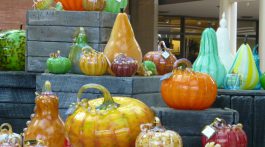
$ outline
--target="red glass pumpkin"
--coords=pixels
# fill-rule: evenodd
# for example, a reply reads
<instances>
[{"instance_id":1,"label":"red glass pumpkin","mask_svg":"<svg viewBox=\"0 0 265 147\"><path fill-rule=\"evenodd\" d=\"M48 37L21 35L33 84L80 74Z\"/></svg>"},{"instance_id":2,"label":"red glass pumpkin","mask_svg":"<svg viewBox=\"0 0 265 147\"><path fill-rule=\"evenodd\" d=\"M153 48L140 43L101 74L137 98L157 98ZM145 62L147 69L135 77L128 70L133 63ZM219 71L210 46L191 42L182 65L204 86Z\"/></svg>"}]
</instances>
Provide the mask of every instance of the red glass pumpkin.
<instances>
[{"instance_id":1,"label":"red glass pumpkin","mask_svg":"<svg viewBox=\"0 0 265 147\"><path fill-rule=\"evenodd\" d=\"M124 54L121 54L117 56L114 59L114 60L111 65L111 68L112 72L116 75L114 76L123 77L130 77L134 75L137 71L138 67L138 63L137 60L134 59L130 57L125 56Z\"/></svg>"},{"instance_id":2,"label":"red glass pumpkin","mask_svg":"<svg viewBox=\"0 0 265 147\"><path fill-rule=\"evenodd\" d=\"M243 129L243 128L242 124L232 125L227 125L225 121L222 119L216 118L214 122L210 125L215 130L215 134L208 139L204 134L202 137L202 145L205 146L206 144L210 142L214 142L221 145L221 147L247 147L247 137Z\"/></svg>"}]
</instances>

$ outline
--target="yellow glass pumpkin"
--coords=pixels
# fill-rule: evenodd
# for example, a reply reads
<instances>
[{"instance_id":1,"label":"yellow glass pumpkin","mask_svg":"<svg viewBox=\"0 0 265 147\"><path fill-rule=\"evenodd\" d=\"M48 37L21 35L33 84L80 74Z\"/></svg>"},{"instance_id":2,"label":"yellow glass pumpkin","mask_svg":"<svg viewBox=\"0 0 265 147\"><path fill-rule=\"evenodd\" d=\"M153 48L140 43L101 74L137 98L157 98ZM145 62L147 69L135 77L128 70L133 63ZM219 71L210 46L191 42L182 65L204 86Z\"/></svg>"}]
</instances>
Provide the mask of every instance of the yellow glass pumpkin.
<instances>
[{"instance_id":1,"label":"yellow glass pumpkin","mask_svg":"<svg viewBox=\"0 0 265 147\"><path fill-rule=\"evenodd\" d=\"M137 135L140 133L140 124L147 123L154 121L154 115L150 108L140 101L136 99L132 98L124 97L112 97L109 91L104 87L100 85L94 84L88 84L83 86L82 86L78 93L78 103L69 108L68 113L69 115L66 121L66 132L71 143L72 147L129 147L134 146ZM95 89L100 90L103 94L104 98L97 99L89 101L86 99L80 100L84 91L88 89Z\"/></svg>"},{"instance_id":2,"label":"yellow glass pumpkin","mask_svg":"<svg viewBox=\"0 0 265 147\"><path fill-rule=\"evenodd\" d=\"M108 63L107 59L103 53L101 52L93 51L89 52L83 51L83 54L80 59L80 70L85 74L91 76L97 76L104 75L106 72L108 68Z\"/></svg>"},{"instance_id":3,"label":"yellow glass pumpkin","mask_svg":"<svg viewBox=\"0 0 265 147\"><path fill-rule=\"evenodd\" d=\"M141 129L142 131L137 138L135 146L138 147L183 147L182 140L179 134L173 131L167 130L163 127L162 126L159 118L157 117L156 116L154 124L145 124L141 125Z\"/></svg>"}]
</instances>

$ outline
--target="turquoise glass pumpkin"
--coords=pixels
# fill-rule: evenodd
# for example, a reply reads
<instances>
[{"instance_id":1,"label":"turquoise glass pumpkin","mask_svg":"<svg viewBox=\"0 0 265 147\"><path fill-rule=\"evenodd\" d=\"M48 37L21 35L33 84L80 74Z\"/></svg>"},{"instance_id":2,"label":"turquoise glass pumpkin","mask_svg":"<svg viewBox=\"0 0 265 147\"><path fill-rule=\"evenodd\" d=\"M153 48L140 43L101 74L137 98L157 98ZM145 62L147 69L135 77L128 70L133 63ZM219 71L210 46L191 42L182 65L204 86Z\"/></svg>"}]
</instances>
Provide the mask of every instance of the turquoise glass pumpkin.
<instances>
[{"instance_id":1,"label":"turquoise glass pumpkin","mask_svg":"<svg viewBox=\"0 0 265 147\"><path fill-rule=\"evenodd\" d=\"M79 63L80 59L83 54L83 49L88 52L94 50L88 45L87 40L88 40L84 29L83 27L80 27L78 31L77 35L74 39L74 43L71 47L70 53L69 54L69 58L71 62L72 66L72 72L77 74L81 74L83 72L81 72Z\"/></svg>"},{"instance_id":2,"label":"turquoise glass pumpkin","mask_svg":"<svg viewBox=\"0 0 265 147\"><path fill-rule=\"evenodd\" d=\"M208 28L203 31L201 41L199 54L193 65L193 70L195 71L209 74L215 81L217 84L218 88L223 88L223 85L224 79L226 75L226 70L223 64L221 63L218 55L217 40L215 31L211 28Z\"/></svg>"},{"instance_id":3,"label":"turquoise glass pumpkin","mask_svg":"<svg viewBox=\"0 0 265 147\"><path fill-rule=\"evenodd\" d=\"M248 45L245 40L245 43L241 45L237 52L235 59L229 73L237 74L240 76L241 76L242 83L241 84L240 89L245 90L251 90L255 88L259 81L259 73L253 56L252 51L249 45Z\"/></svg>"},{"instance_id":4,"label":"turquoise glass pumpkin","mask_svg":"<svg viewBox=\"0 0 265 147\"><path fill-rule=\"evenodd\" d=\"M229 71L233 63L234 59L234 57L231 52L229 44L230 44L229 39L229 34L227 26L227 22L226 21L224 13L220 22L220 26L217 30L216 32L217 38L218 50L218 54L220 58L220 60L223 64L225 67L227 72Z\"/></svg>"},{"instance_id":5,"label":"turquoise glass pumpkin","mask_svg":"<svg viewBox=\"0 0 265 147\"><path fill-rule=\"evenodd\" d=\"M124 9L126 8L128 4L128 0L106 0L106 3L104 11L109 12L115 13L119 13L121 8L125 8Z\"/></svg>"},{"instance_id":6,"label":"turquoise glass pumpkin","mask_svg":"<svg viewBox=\"0 0 265 147\"><path fill-rule=\"evenodd\" d=\"M258 52L258 45L256 45L253 49L253 56L258 70L259 76L260 78L262 74L260 68L260 60ZM260 79L259 81L255 88L253 89L257 90L261 89Z\"/></svg>"},{"instance_id":7,"label":"turquoise glass pumpkin","mask_svg":"<svg viewBox=\"0 0 265 147\"><path fill-rule=\"evenodd\" d=\"M0 33L0 69L3 70L17 71L21 71L25 69L25 60L26 40L26 32L23 30L10 30L12 31L8 31Z\"/></svg>"},{"instance_id":8,"label":"turquoise glass pumpkin","mask_svg":"<svg viewBox=\"0 0 265 147\"><path fill-rule=\"evenodd\" d=\"M58 53L52 53L48 59L46 63L47 64L47 68L49 73L58 74L64 74L69 72L71 68L71 62L68 58L60 56L60 51L56 52Z\"/></svg>"}]
</instances>

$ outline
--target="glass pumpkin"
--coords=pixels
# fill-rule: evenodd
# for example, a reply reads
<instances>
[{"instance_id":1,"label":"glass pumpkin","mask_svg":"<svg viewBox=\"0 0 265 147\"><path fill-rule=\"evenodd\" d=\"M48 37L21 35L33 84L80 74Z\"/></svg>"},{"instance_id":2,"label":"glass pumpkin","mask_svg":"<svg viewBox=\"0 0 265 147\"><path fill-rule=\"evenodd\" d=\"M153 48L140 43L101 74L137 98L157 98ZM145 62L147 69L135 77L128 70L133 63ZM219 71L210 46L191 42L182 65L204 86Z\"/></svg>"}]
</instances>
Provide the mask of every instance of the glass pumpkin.
<instances>
[{"instance_id":1,"label":"glass pumpkin","mask_svg":"<svg viewBox=\"0 0 265 147\"><path fill-rule=\"evenodd\" d=\"M199 54L193 65L193 70L195 71L209 74L216 82L218 88L223 88L223 84L226 73L226 70L224 66L221 62L219 58L218 51L216 34L214 30L212 28L208 28L203 31L201 41Z\"/></svg>"},{"instance_id":2,"label":"glass pumpkin","mask_svg":"<svg viewBox=\"0 0 265 147\"><path fill-rule=\"evenodd\" d=\"M138 66L139 68L142 62L142 53L139 45L135 38L135 36L132 27L128 18L127 14L123 12L123 8L121 11L122 12L118 14L113 27L110 38L104 50L104 53L109 60L110 64L111 63L113 62L115 57L121 53L127 56L137 60L138 64Z\"/></svg>"},{"instance_id":3,"label":"glass pumpkin","mask_svg":"<svg viewBox=\"0 0 265 147\"><path fill-rule=\"evenodd\" d=\"M81 74L82 73L80 69L80 59L83 54L83 50L88 51L86 52L94 51L94 49L93 49L88 45L87 41L87 37L85 31L83 27L80 27L78 33L78 34L74 39L74 43L71 47L71 49L69 55L69 59L71 60L72 68L72 72L77 74Z\"/></svg>"},{"instance_id":4,"label":"glass pumpkin","mask_svg":"<svg viewBox=\"0 0 265 147\"><path fill-rule=\"evenodd\" d=\"M32 118L29 124L27 124L28 126L24 133L24 142L31 141L35 141L42 140L45 144L46 145L50 147L63 147L66 139L65 135L64 124L62 120L59 115L59 101L57 96L52 93L51 88L51 83L48 81L46 81L43 87L43 90L41 94L36 97L35 101L36 105L35 114Z\"/></svg>"},{"instance_id":5,"label":"glass pumpkin","mask_svg":"<svg viewBox=\"0 0 265 147\"><path fill-rule=\"evenodd\" d=\"M104 87L100 85L96 84L88 84L81 87L77 95L78 99L77 103L71 106L67 112L69 115L67 119L65 124L66 132L70 141L72 145L76 147L82 146L97 147L127 147L134 146L137 135L140 133L140 124L146 123L150 123L154 121L154 114L150 108L140 101L136 99L132 98L124 97L112 97L109 91ZM103 98L92 100L85 99L81 100L84 91L89 89L97 89L103 93Z\"/></svg>"},{"instance_id":6,"label":"glass pumpkin","mask_svg":"<svg viewBox=\"0 0 265 147\"><path fill-rule=\"evenodd\" d=\"M84 11L83 4L83 0L55 0L55 2L61 2L63 6L64 10L77 11Z\"/></svg>"},{"instance_id":7,"label":"glass pumpkin","mask_svg":"<svg viewBox=\"0 0 265 147\"><path fill-rule=\"evenodd\" d=\"M13 133L12 126L10 124L6 123L5 123L0 126L0 146L3 147L21 147L22 145L22 139L20 135L15 133Z\"/></svg>"},{"instance_id":8,"label":"glass pumpkin","mask_svg":"<svg viewBox=\"0 0 265 147\"><path fill-rule=\"evenodd\" d=\"M259 75L260 78L262 75L260 68L260 60L258 52L258 45L256 45L253 49L253 57L257 67ZM254 89L256 90L260 90L261 89L261 85L260 80L259 81L255 88Z\"/></svg>"},{"instance_id":9,"label":"glass pumpkin","mask_svg":"<svg viewBox=\"0 0 265 147\"><path fill-rule=\"evenodd\" d=\"M223 13L222 18L220 21L220 27L218 28L216 32L218 48L218 52L220 59L220 60L223 64L227 72L229 71L233 63L234 57L231 52L230 47L229 34L227 26L227 22L225 18L225 13L224 15Z\"/></svg>"},{"instance_id":10,"label":"glass pumpkin","mask_svg":"<svg viewBox=\"0 0 265 147\"><path fill-rule=\"evenodd\" d=\"M83 49L83 54L80 59L80 68L83 74L90 76L99 76L104 75L107 71L108 67L108 63L107 59L103 53L101 52L94 51L88 52L84 50Z\"/></svg>"},{"instance_id":11,"label":"glass pumpkin","mask_svg":"<svg viewBox=\"0 0 265 147\"><path fill-rule=\"evenodd\" d=\"M183 147L182 140L179 134L175 132L170 130L166 130L161 124L160 120L156 116L154 124L142 124L141 127L142 132L137 136L135 147Z\"/></svg>"},{"instance_id":12,"label":"glass pumpkin","mask_svg":"<svg viewBox=\"0 0 265 147\"><path fill-rule=\"evenodd\" d=\"M240 89L245 90L251 90L255 88L259 81L259 73L250 47L247 43L247 39L245 39L245 43L241 45L237 52L234 62L229 72L230 73L234 73L240 75L242 79L241 78L242 82Z\"/></svg>"},{"instance_id":13,"label":"glass pumpkin","mask_svg":"<svg viewBox=\"0 0 265 147\"><path fill-rule=\"evenodd\" d=\"M26 32L23 30L10 30L12 31L8 31L0 33L0 69L2 70L21 71L25 69L25 60L26 40Z\"/></svg>"},{"instance_id":14,"label":"glass pumpkin","mask_svg":"<svg viewBox=\"0 0 265 147\"><path fill-rule=\"evenodd\" d=\"M128 0L106 0L106 5L104 9L106 12L119 13L121 8L127 9L126 8L128 4Z\"/></svg>"},{"instance_id":15,"label":"glass pumpkin","mask_svg":"<svg viewBox=\"0 0 265 147\"><path fill-rule=\"evenodd\" d=\"M217 86L214 80L208 74L197 72L192 71L186 61L182 60L179 60L175 63L178 68L173 70L173 72L168 74L164 75L163 79L161 86L161 94L163 99L168 106L175 109L194 110L201 110L209 108L215 101L216 100L217 92Z\"/></svg>"},{"instance_id":16,"label":"glass pumpkin","mask_svg":"<svg viewBox=\"0 0 265 147\"><path fill-rule=\"evenodd\" d=\"M114 76L121 77L130 77L132 76L137 72L138 66L137 60L134 59L126 56L123 54L121 54L116 57L115 58L111 65L111 68L112 72L116 75Z\"/></svg>"},{"instance_id":17,"label":"glass pumpkin","mask_svg":"<svg viewBox=\"0 0 265 147\"><path fill-rule=\"evenodd\" d=\"M104 9L105 5L105 0L83 0L83 6L84 10L89 11L102 11Z\"/></svg>"},{"instance_id":18,"label":"glass pumpkin","mask_svg":"<svg viewBox=\"0 0 265 147\"><path fill-rule=\"evenodd\" d=\"M215 131L215 134L214 134L209 138L203 135L202 138L202 144L204 147L207 143L211 142L214 142L222 147L247 147L247 137L243 129L243 128L242 124L232 125L227 125L224 119L216 118L214 122L210 125Z\"/></svg>"},{"instance_id":19,"label":"glass pumpkin","mask_svg":"<svg viewBox=\"0 0 265 147\"><path fill-rule=\"evenodd\" d=\"M64 74L68 72L71 68L71 62L68 58L60 56L60 51L57 51L57 53L52 53L50 56L50 58L48 58L46 64L47 64L47 68L49 72L49 73L58 74Z\"/></svg>"}]
</instances>

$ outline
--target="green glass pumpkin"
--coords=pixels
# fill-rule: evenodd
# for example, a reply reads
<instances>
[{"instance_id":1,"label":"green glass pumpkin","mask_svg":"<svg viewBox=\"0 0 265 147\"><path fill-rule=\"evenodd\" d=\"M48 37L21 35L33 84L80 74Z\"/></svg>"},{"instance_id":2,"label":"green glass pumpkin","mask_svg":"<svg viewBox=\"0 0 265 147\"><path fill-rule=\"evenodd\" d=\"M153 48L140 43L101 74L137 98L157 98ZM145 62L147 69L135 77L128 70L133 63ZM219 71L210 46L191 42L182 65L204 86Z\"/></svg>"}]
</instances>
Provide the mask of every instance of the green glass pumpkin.
<instances>
[{"instance_id":1,"label":"green glass pumpkin","mask_svg":"<svg viewBox=\"0 0 265 147\"><path fill-rule=\"evenodd\" d=\"M0 34L0 69L2 70L21 71L25 69L25 60L26 40L26 32L23 30L10 30L12 31L8 31L1 33Z\"/></svg>"},{"instance_id":2,"label":"green glass pumpkin","mask_svg":"<svg viewBox=\"0 0 265 147\"><path fill-rule=\"evenodd\" d=\"M64 74L69 72L71 68L71 62L68 58L64 57L61 57L60 55L60 51L56 52L58 53L53 53L51 54L49 59L48 59L46 64L47 64L48 71L49 73L58 74Z\"/></svg>"},{"instance_id":3,"label":"green glass pumpkin","mask_svg":"<svg viewBox=\"0 0 265 147\"><path fill-rule=\"evenodd\" d=\"M89 52L93 50L88 44L87 41L87 37L85 31L83 27L80 27L77 34L78 34L74 39L74 43L71 48L69 55L69 58L72 64L72 72L77 74L81 74L82 72L81 73L79 62L81 57L83 53L83 49L85 49L85 51Z\"/></svg>"},{"instance_id":4,"label":"green glass pumpkin","mask_svg":"<svg viewBox=\"0 0 265 147\"><path fill-rule=\"evenodd\" d=\"M226 75L226 70L224 66L221 62L219 58L218 51L216 34L214 30L212 28L208 28L203 31L200 47L200 51L198 56L196 60L193 65L193 69L194 71L206 73L210 75L216 81L218 88L222 88L223 86L224 79Z\"/></svg>"},{"instance_id":5,"label":"green glass pumpkin","mask_svg":"<svg viewBox=\"0 0 265 147\"><path fill-rule=\"evenodd\" d=\"M150 76L155 75L157 75L157 69L155 63L151 61L144 61L143 64L146 71L150 72Z\"/></svg>"},{"instance_id":6,"label":"green glass pumpkin","mask_svg":"<svg viewBox=\"0 0 265 147\"><path fill-rule=\"evenodd\" d=\"M259 73L250 47L245 40L245 43L241 45L237 52L235 59L229 73L238 74L241 78L241 82L240 89L245 90L251 90L255 88L259 81Z\"/></svg>"},{"instance_id":7,"label":"green glass pumpkin","mask_svg":"<svg viewBox=\"0 0 265 147\"><path fill-rule=\"evenodd\" d=\"M119 13L121 8L125 8L124 9L126 8L128 4L128 0L106 0L106 5L104 10L107 12L118 13Z\"/></svg>"},{"instance_id":8,"label":"green glass pumpkin","mask_svg":"<svg viewBox=\"0 0 265 147\"><path fill-rule=\"evenodd\" d=\"M260 78L261 87L264 89L265 89L265 73L263 73Z\"/></svg>"}]
</instances>

